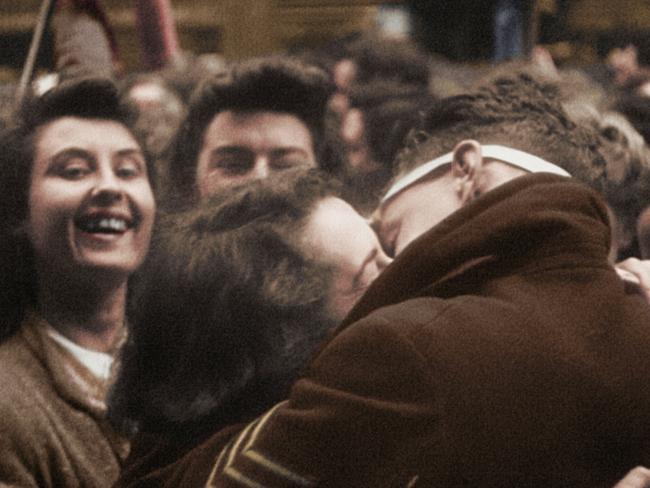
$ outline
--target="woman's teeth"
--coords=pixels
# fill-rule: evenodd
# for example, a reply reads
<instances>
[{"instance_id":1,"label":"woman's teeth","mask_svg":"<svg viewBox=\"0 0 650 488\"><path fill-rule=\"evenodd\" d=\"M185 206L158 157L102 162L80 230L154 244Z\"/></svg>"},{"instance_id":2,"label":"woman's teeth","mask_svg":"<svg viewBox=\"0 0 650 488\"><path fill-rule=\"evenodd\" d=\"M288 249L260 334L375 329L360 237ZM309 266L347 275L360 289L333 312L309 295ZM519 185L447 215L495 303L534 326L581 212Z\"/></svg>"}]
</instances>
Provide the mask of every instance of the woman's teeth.
<instances>
[{"instance_id":1,"label":"woman's teeth","mask_svg":"<svg viewBox=\"0 0 650 488\"><path fill-rule=\"evenodd\" d=\"M128 228L128 224L126 220L118 218L89 218L79 223L78 226L82 231L95 233L97 232L116 233L125 232Z\"/></svg>"}]
</instances>

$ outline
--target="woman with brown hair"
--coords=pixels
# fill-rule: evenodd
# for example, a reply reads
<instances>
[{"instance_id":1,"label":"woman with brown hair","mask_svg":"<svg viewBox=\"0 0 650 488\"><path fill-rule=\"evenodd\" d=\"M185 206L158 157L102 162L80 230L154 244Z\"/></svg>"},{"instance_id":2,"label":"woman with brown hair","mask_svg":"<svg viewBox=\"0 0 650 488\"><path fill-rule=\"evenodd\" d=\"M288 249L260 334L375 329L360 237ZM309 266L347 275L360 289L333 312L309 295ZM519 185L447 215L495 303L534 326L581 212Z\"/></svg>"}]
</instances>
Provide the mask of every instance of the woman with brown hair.
<instances>
[{"instance_id":1,"label":"woman with brown hair","mask_svg":"<svg viewBox=\"0 0 650 488\"><path fill-rule=\"evenodd\" d=\"M88 79L65 83L27 104L17 124L4 137L0 154L0 281L0 392L0 485L31 487L112 486L127 451L127 443L106 422L104 397L108 388L113 357L123 338L128 281L146 256L156 209L146 159L130 128L130 114L123 108L114 85L106 80Z\"/></svg>"},{"instance_id":2,"label":"woman with brown hair","mask_svg":"<svg viewBox=\"0 0 650 488\"><path fill-rule=\"evenodd\" d=\"M165 468L217 431L234 432L238 425L254 418L287 395L290 386L324 338L389 262L367 222L339 197L339 187L315 171L296 170L263 180L258 180L216 195L200 207L163 219L144 268L144 280L135 291L136 308L130 316L131 332L123 354L121 372L111 397L112 418L135 434L131 456L120 484L163 483Z\"/></svg>"}]
</instances>

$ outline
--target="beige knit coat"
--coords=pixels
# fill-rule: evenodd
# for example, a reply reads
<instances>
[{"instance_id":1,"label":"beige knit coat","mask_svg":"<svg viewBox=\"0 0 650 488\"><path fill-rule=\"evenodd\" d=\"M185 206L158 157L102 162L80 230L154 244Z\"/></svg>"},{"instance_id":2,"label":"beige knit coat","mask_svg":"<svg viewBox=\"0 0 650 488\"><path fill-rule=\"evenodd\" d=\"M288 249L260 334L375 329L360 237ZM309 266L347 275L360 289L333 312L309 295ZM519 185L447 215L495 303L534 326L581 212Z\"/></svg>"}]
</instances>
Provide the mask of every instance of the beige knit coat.
<instances>
[{"instance_id":1,"label":"beige knit coat","mask_svg":"<svg viewBox=\"0 0 650 488\"><path fill-rule=\"evenodd\" d=\"M0 346L0 487L12 486L27 487L110 487L118 477L122 459L128 454L128 444L116 434L104 419L106 409L104 399L109 382L97 379L67 351L48 336L43 321L31 313L18 332Z\"/></svg>"}]
</instances>

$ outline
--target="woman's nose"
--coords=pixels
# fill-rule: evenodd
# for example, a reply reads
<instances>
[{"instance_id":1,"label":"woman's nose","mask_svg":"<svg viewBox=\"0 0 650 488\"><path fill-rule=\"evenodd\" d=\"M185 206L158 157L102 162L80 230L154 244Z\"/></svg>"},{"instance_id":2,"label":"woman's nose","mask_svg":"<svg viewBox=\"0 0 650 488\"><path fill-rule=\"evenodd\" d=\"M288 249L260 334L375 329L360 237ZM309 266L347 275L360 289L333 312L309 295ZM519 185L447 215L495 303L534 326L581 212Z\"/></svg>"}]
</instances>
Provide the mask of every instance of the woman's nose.
<instances>
[{"instance_id":1,"label":"woman's nose","mask_svg":"<svg viewBox=\"0 0 650 488\"><path fill-rule=\"evenodd\" d=\"M112 169L102 169L98 171L97 178L92 191L92 198L111 201L120 199L123 194L122 184L117 176Z\"/></svg>"}]
</instances>

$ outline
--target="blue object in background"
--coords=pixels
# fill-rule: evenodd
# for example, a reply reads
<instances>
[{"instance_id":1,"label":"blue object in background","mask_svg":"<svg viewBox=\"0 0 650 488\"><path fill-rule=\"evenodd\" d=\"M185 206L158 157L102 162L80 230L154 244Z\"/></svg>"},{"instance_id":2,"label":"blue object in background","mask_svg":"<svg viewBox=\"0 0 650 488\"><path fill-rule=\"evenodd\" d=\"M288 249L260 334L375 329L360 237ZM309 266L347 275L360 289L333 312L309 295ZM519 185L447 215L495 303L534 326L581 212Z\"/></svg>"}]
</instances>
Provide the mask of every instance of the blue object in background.
<instances>
[{"instance_id":1,"label":"blue object in background","mask_svg":"<svg viewBox=\"0 0 650 488\"><path fill-rule=\"evenodd\" d=\"M494 20L494 27L495 47L493 59L496 63L519 57L524 54L524 24L525 26L524 3L522 0L498 0L495 7Z\"/></svg>"}]
</instances>

